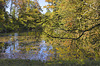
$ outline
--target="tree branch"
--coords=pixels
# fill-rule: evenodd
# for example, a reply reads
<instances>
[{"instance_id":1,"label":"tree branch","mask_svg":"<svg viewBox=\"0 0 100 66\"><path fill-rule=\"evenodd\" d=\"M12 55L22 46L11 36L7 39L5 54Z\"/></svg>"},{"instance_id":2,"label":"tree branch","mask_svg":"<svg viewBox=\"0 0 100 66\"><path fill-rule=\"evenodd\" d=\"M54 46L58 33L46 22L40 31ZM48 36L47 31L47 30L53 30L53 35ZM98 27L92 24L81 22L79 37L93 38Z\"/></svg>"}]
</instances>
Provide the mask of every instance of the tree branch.
<instances>
[{"instance_id":1,"label":"tree branch","mask_svg":"<svg viewBox=\"0 0 100 66\"><path fill-rule=\"evenodd\" d=\"M65 39L69 39L76 40L83 36L85 32L89 31L98 26L100 27L100 24L95 24L97 25L93 26L90 28L86 30L79 30L83 32L82 33L79 37L75 38L62 37L59 37L48 34L45 32L44 33L48 35L46 36L49 36L53 38Z\"/></svg>"}]
</instances>

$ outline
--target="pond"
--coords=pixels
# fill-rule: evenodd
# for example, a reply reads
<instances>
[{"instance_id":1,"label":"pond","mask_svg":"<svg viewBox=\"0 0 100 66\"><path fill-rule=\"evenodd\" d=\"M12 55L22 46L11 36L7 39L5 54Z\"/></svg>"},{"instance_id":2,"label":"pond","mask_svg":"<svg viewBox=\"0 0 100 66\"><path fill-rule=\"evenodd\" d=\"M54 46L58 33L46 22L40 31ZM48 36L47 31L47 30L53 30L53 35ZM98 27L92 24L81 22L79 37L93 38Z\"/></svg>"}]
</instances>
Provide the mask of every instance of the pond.
<instances>
[{"instance_id":1,"label":"pond","mask_svg":"<svg viewBox=\"0 0 100 66\"><path fill-rule=\"evenodd\" d=\"M1 45L2 43L3 45L1 49L1 51L0 55L1 53L0 58L6 59L4 58L11 59L25 59L34 60L38 60L45 61L50 60L49 56L50 57L54 55L49 52L52 51L53 48L52 45L50 45L46 44L45 40L38 41L34 41L36 40L31 36L18 36L18 33L14 33L14 35L10 34L9 35L5 37L6 36L0 37L0 41L1 39L2 41Z\"/></svg>"}]
</instances>

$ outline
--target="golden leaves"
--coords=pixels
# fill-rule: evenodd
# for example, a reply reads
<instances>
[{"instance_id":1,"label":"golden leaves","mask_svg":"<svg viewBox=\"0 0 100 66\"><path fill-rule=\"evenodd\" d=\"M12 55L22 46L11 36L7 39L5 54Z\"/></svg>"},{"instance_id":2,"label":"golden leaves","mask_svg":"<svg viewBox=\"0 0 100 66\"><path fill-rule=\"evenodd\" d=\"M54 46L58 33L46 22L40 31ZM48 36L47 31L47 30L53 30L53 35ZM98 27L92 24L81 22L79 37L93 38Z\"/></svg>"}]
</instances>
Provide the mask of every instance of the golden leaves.
<instances>
[{"instance_id":1,"label":"golden leaves","mask_svg":"<svg viewBox=\"0 0 100 66\"><path fill-rule=\"evenodd\" d=\"M47 6L43 6L43 8L47 8Z\"/></svg>"},{"instance_id":2,"label":"golden leaves","mask_svg":"<svg viewBox=\"0 0 100 66\"><path fill-rule=\"evenodd\" d=\"M48 57L50 58L51 61L52 59L52 57Z\"/></svg>"},{"instance_id":3,"label":"golden leaves","mask_svg":"<svg viewBox=\"0 0 100 66\"><path fill-rule=\"evenodd\" d=\"M28 47L26 47L26 51L30 51L30 48Z\"/></svg>"},{"instance_id":4,"label":"golden leaves","mask_svg":"<svg viewBox=\"0 0 100 66\"><path fill-rule=\"evenodd\" d=\"M56 7L52 5L50 6L48 7L50 8L54 8Z\"/></svg>"},{"instance_id":5,"label":"golden leaves","mask_svg":"<svg viewBox=\"0 0 100 66\"><path fill-rule=\"evenodd\" d=\"M69 22L64 25L64 26L68 27L72 27L73 23L71 22Z\"/></svg>"},{"instance_id":6,"label":"golden leaves","mask_svg":"<svg viewBox=\"0 0 100 66\"><path fill-rule=\"evenodd\" d=\"M56 47L56 50L58 50L60 49Z\"/></svg>"},{"instance_id":7,"label":"golden leaves","mask_svg":"<svg viewBox=\"0 0 100 66\"><path fill-rule=\"evenodd\" d=\"M55 8L55 6L49 4L47 5L42 7L45 8Z\"/></svg>"},{"instance_id":8,"label":"golden leaves","mask_svg":"<svg viewBox=\"0 0 100 66\"><path fill-rule=\"evenodd\" d=\"M65 0L68 1L70 0Z\"/></svg>"},{"instance_id":9,"label":"golden leaves","mask_svg":"<svg viewBox=\"0 0 100 66\"><path fill-rule=\"evenodd\" d=\"M45 2L53 2L53 0L45 0Z\"/></svg>"}]
</instances>

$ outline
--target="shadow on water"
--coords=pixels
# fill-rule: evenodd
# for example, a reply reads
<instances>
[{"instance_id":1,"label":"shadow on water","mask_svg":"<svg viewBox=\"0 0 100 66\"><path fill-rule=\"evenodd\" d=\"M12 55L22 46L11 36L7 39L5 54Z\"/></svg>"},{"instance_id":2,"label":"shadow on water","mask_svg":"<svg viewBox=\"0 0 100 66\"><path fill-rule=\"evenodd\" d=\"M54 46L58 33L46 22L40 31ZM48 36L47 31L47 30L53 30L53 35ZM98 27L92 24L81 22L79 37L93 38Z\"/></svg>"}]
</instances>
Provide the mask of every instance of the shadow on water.
<instances>
[{"instance_id":1,"label":"shadow on water","mask_svg":"<svg viewBox=\"0 0 100 66\"><path fill-rule=\"evenodd\" d=\"M45 41L46 40L43 40L39 42L31 41L33 42L27 43L27 41L22 42L24 41L19 41L18 33L14 33L14 37L13 38L11 34L8 36L10 37L8 41L4 43L4 46L2 48L1 57L0 58L15 59L22 59L37 60L41 60L42 62L45 61L49 60L49 57L53 55L49 52L54 48L50 45L47 45Z\"/></svg>"}]
</instances>

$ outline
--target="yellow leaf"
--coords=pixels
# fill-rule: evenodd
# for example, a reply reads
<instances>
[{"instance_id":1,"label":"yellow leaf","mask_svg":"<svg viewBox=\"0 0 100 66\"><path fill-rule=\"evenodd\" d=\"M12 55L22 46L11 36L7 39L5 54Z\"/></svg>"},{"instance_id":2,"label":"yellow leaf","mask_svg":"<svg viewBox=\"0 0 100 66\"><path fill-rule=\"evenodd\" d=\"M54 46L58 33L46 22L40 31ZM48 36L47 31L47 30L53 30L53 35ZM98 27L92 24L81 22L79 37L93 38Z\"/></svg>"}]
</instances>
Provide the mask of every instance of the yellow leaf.
<instances>
[{"instance_id":1,"label":"yellow leaf","mask_svg":"<svg viewBox=\"0 0 100 66\"><path fill-rule=\"evenodd\" d=\"M57 47L56 50L59 50Z\"/></svg>"},{"instance_id":2,"label":"yellow leaf","mask_svg":"<svg viewBox=\"0 0 100 66\"><path fill-rule=\"evenodd\" d=\"M47 8L47 6L43 6L43 8Z\"/></svg>"}]
</instances>

